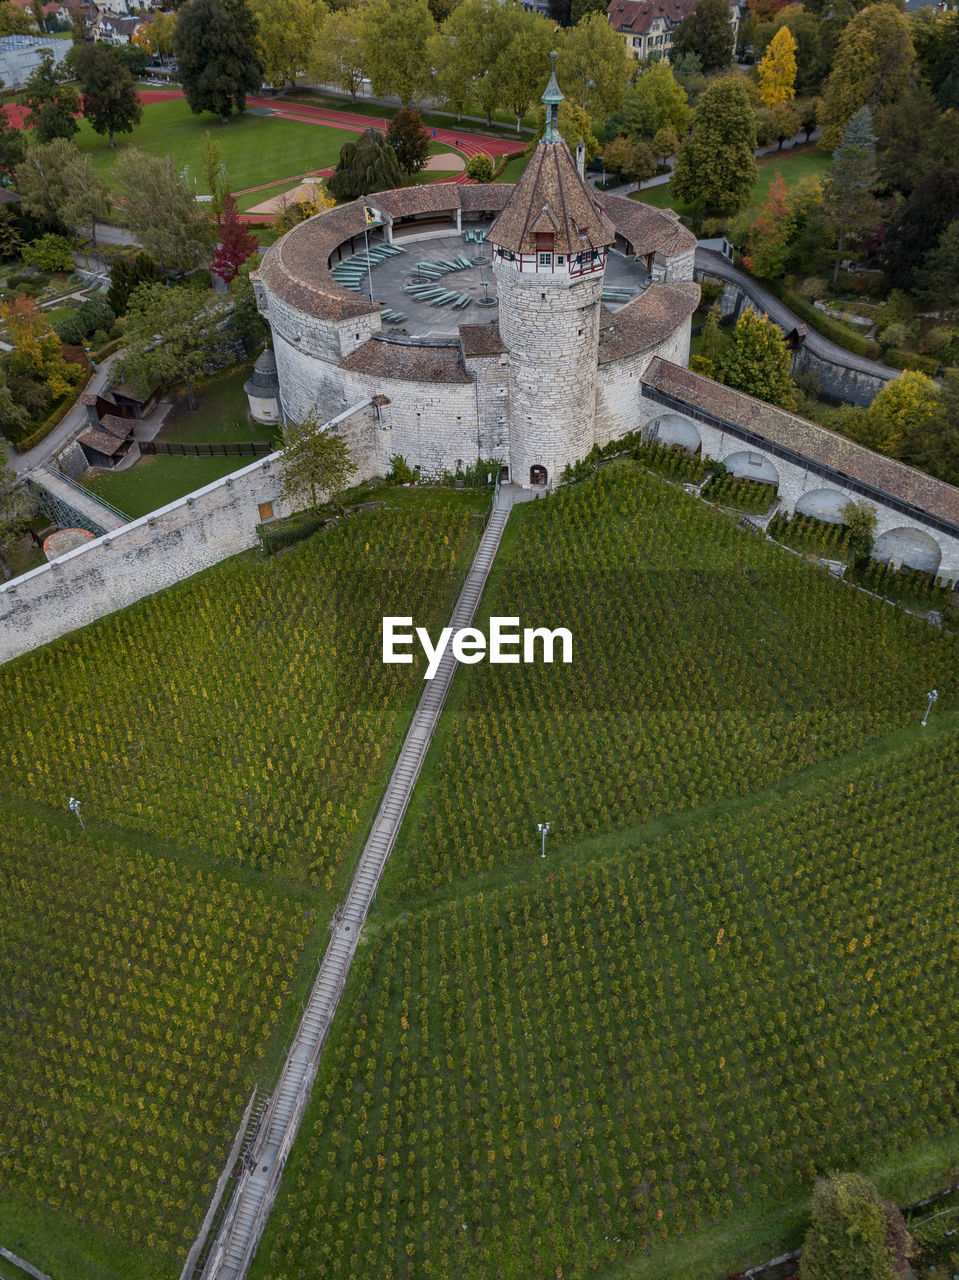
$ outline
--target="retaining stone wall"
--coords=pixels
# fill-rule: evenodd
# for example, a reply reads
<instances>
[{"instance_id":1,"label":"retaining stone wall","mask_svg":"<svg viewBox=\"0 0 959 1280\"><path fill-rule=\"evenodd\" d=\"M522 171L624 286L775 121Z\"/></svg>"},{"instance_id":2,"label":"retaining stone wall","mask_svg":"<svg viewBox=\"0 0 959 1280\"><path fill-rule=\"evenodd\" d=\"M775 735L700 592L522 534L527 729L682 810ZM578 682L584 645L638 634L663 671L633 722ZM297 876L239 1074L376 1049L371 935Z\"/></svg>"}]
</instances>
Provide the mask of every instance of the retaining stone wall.
<instances>
[{"instance_id":1,"label":"retaining stone wall","mask_svg":"<svg viewBox=\"0 0 959 1280\"><path fill-rule=\"evenodd\" d=\"M279 497L279 454L272 454L231 475L71 552L0 587L0 662L5 662L173 584L257 543L258 504L272 502L275 516L290 514Z\"/></svg>"}]
</instances>

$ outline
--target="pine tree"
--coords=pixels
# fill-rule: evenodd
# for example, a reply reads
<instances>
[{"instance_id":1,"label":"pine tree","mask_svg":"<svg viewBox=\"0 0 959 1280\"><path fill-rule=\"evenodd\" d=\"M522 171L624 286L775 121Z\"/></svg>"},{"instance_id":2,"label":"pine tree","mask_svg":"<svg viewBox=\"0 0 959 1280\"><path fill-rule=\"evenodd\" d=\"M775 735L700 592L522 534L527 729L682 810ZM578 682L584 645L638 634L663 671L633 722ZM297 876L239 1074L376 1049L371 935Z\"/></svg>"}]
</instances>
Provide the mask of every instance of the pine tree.
<instances>
[{"instance_id":1,"label":"pine tree","mask_svg":"<svg viewBox=\"0 0 959 1280\"><path fill-rule=\"evenodd\" d=\"M210 267L211 273L219 277L228 284L234 279L240 268L252 254L259 250L259 242L257 238L238 217L236 201L232 194L228 194L223 201L223 217L220 229L220 244Z\"/></svg>"},{"instance_id":2,"label":"pine tree","mask_svg":"<svg viewBox=\"0 0 959 1280\"><path fill-rule=\"evenodd\" d=\"M875 147L877 139L872 127L872 113L864 106L847 123L840 146L834 153L832 166L823 183L823 210L826 221L837 237L837 245L833 279L837 279L842 258L848 239L860 237L879 222L879 213L874 191L878 176Z\"/></svg>"}]
</instances>

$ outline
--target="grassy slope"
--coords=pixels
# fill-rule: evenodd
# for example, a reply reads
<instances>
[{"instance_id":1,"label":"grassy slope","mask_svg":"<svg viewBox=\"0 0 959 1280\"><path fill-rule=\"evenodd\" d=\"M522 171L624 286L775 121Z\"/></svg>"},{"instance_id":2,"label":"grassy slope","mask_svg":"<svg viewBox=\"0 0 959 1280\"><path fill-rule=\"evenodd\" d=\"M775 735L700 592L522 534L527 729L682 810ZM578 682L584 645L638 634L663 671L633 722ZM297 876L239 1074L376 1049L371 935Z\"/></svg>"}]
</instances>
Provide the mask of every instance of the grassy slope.
<instances>
[{"instance_id":1,"label":"grassy slope","mask_svg":"<svg viewBox=\"0 0 959 1280\"><path fill-rule=\"evenodd\" d=\"M685 501L699 530L665 580L676 616L664 620L641 567L653 572L680 532L665 507L646 514L610 477L611 509L584 523L575 510L590 488L563 496L574 552L557 530L543 540L523 536L551 514L538 503L515 511L480 616L537 610L535 621L572 624L592 708L582 721L563 671L478 666L460 673L366 934L371 944L357 968L254 1276L274 1280L328 1264L319 1249L350 1250L344 1274L367 1276L388 1258L394 1275L451 1274L581 1275L598 1266L606 1276L701 1279L759 1261L800 1241L809 1175L798 1154L804 1140L817 1168L860 1160L887 1193L904 1201L939 1184L959 1149L949 1097L937 1084L955 1044L955 1012L936 976L954 951L957 899L943 889L923 942L908 925L911 911L924 915L928 883L943 883L957 835L948 791L959 726L951 709L928 738L916 726L924 679L934 673L956 698L956 650L881 606L863 607L851 592ZM570 804L617 806L624 765L639 767L648 738L660 743L658 788L698 771L704 739L753 770L714 715L730 698L754 724L757 748L809 714L795 703L781 722L773 707L782 698L816 699L828 688L823 704L772 775L762 768L750 787L670 808L633 800L633 824L578 840ZM676 1153L667 1134L674 1122L716 1184L707 1195L701 1171L690 1167L664 1200L663 1242L649 1185L628 1211L612 1189L635 1154L661 1187ZM706 1041L691 1040L674 1007L653 1017L625 997L639 972L648 982L669 963ZM753 1085L753 1153L735 1115L743 1080L678 1110L678 1096L722 1056ZM790 1107L808 1106L806 1081L827 1030L808 1003L818 982L830 1001L829 1072L816 1088L817 1121L780 1134ZM875 1026L859 1007L869 992L864 937L868 866L883 875L882 917L873 930L876 995L887 993ZM612 927L572 988L556 980L608 918L589 909L584 888L594 875L612 881ZM720 923L733 924L747 951L715 977L705 953ZM869 1075L900 1035L911 1036L909 1080ZM636 565L628 579L608 549L606 527L635 528ZM438 875L429 847L451 804L456 828ZM650 662L656 677L643 713L629 695ZM496 750L477 751L475 732L485 721L502 735ZM547 864L539 860L535 821L553 818ZM594 1025L604 999L616 1020L613 1042ZM509 692L510 715L493 718L490 687ZM723 585L714 596L707 575L689 595L684 579L704 567ZM877 1098L870 1123L852 1117L859 1096ZM821 649L814 598L832 612ZM731 1152L740 1163L728 1188L721 1181ZM718 1148L700 1131L717 1114ZM863 846L862 871L848 853ZM639 946L637 919L651 925ZM777 1095L772 1071L788 1082Z\"/></svg>"},{"instance_id":2,"label":"grassy slope","mask_svg":"<svg viewBox=\"0 0 959 1280\"><path fill-rule=\"evenodd\" d=\"M198 193L208 193L203 166L204 136L207 131L219 143L232 190L237 191L334 165L342 145L357 136L347 131L249 113L234 118L225 126L213 115L193 116L184 100L178 99L145 105L142 122L131 134L117 135L116 148L111 152L107 139L95 133L86 121L81 121L76 145L92 154L95 167L108 180L117 157L131 145L156 156L172 154L179 169L189 165L189 176L196 179Z\"/></svg>"},{"instance_id":3,"label":"grassy slope","mask_svg":"<svg viewBox=\"0 0 959 1280\"><path fill-rule=\"evenodd\" d=\"M81 976L102 984L108 952L89 952L89 929L61 927L48 937L22 895L35 882L17 825L50 833L37 847L102 847L133 875L143 875L156 859L229 892L262 894L281 911L310 912L308 946L279 970L292 992L254 1058L236 1051L244 1102L252 1072L266 1086L274 1079L326 938L326 922L342 893L421 685L417 669L391 668L387 684L396 686L384 710L360 705L375 692L363 678L351 696L348 652L365 671L365 649L357 650L355 630L337 658L336 630L368 612L372 631L387 582L355 597L322 567L332 557L353 582L380 569L363 568L371 553L390 570L398 553L384 554L401 525L404 548L411 528L396 513L433 513L424 535L441 573L421 574L417 591L436 626L447 616L474 544L486 494L395 494L395 512L368 513L267 563L244 555L1 669L0 712L7 730L0 776L0 880L14 876L0 912L0 990L16 990L22 975L45 972L38 959L54 945L75 953ZM0 1163L0 1213L5 1243L60 1280L83 1274L94 1280L140 1280L176 1269L141 1224L134 1239L87 1211L66 1182L57 1210L49 1205L48 1168L38 1155L35 1184ZM19 1084L42 1114L51 1105L41 1073L50 1060L41 1043L30 1064L42 1069L34 1098L28 1072L9 1073L13 1049L70 1027L66 1011L54 1018L45 1001L60 998L57 987L26 996L30 1028L8 1025L22 1015L18 1000L7 1004L0 1097L15 1096L2 1114L21 1130L15 1149L31 1138L32 1110L24 1110ZM199 1178L187 1172L191 1208L183 1242L195 1228L240 1113L230 1097L227 1129L216 1129ZM41 1134L49 1142L61 1126L76 1133L78 1102L87 1095L85 1043L70 1072L76 1078L54 1109L57 1127ZM148 1110L96 1126L100 1143L113 1133L157 1144ZM118 1066L92 1077L97 1089L138 1091L129 1069ZM85 800L90 845L61 805L68 790ZM69 876L49 880L58 911L76 910ZM169 1016L178 1018L189 993L165 978ZM147 1069L135 1056L153 1032L126 1028L137 1075ZM114 1029L108 1009L96 1006L106 1031L83 1029L96 1049ZM374 722L380 726L374 758L355 749ZM136 1195L137 1212L150 1214L154 1190L143 1185ZM329 865L323 885L305 867L316 857ZM84 1137L71 1157L97 1169ZM83 883L86 896L109 884L105 871ZM154 1045L148 1061L159 1068L169 1065L168 1050ZM318 756L328 732L335 741L336 764ZM66 991L72 983L73 962L56 961ZM326 835L301 820L315 808ZM274 852L251 859L241 850L258 844ZM197 703L198 680L213 693L211 702ZM269 783L275 767L286 781L276 795ZM168 1128L174 1118L161 1106L155 1123ZM289 753L291 697L298 725ZM339 842L341 852L328 862L325 842ZM123 907L116 926L138 927ZM26 943L21 926L29 914L34 938ZM163 1173L153 1162L142 1184ZM221 928L215 910L203 928ZM82 919L97 922L101 912L93 908ZM187 680L179 694L168 681ZM70 1010L84 1011L79 995Z\"/></svg>"}]
</instances>

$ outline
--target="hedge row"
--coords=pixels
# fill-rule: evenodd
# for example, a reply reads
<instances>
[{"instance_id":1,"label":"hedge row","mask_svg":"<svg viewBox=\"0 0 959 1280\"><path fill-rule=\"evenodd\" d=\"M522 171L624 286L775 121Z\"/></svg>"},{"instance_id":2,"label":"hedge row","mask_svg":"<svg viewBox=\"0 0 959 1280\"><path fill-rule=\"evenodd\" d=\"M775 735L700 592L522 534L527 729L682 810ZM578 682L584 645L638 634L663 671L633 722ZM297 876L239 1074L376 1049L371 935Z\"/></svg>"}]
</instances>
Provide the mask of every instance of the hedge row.
<instances>
[{"instance_id":1,"label":"hedge row","mask_svg":"<svg viewBox=\"0 0 959 1280\"><path fill-rule=\"evenodd\" d=\"M894 348L888 348L884 354L884 361L890 367L903 370L918 370L935 377L940 369L939 361L933 357L921 355Z\"/></svg>"},{"instance_id":2,"label":"hedge row","mask_svg":"<svg viewBox=\"0 0 959 1280\"><path fill-rule=\"evenodd\" d=\"M763 280L762 284L799 317L818 332L845 349L865 358L878 360L880 356L879 345L873 340L852 332L844 325L821 312L778 281Z\"/></svg>"},{"instance_id":3,"label":"hedge row","mask_svg":"<svg viewBox=\"0 0 959 1280\"><path fill-rule=\"evenodd\" d=\"M258 526L257 532L263 551L268 555L272 555L303 540L324 526L332 518L329 512L322 514L314 514L284 522L275 526L271 524Z\"/></svg>"},{"instance_id":4,"label":"hedge row","mask_svg":"<svg viewBox=\"0 0 959 1280\"><path fill-rule=\"evenodd\" d=\"M47 437L62 421L66 415L76 404L80 393L75 396L69 396L55 408L40 427L30 435L19 441L14 445L18 453L22 455L34 447Z\"/></svg>"}]
</instances>

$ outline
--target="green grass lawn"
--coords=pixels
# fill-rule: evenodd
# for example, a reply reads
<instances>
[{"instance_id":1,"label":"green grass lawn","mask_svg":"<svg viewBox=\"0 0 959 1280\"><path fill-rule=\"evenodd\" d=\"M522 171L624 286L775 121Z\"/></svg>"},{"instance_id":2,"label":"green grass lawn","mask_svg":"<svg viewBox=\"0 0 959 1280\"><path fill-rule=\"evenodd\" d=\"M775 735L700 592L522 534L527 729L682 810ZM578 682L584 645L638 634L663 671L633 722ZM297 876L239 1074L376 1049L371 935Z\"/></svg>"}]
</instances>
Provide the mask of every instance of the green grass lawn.
<instances>
[{"instance_id":1,"label":"green grass lawn","mask_svg":"<svg viewBox=\"0 0 959 1280\"><path fill-rule=\"evenodd\" d=\"M501 173L496 180L499 183L510 184L516 184L527 166L528 160L526 156L521 153L508 162Z\"/></svg>"},{"instance_id":2,"label":"green grass lawn","mask_svg":"<svg viewBox=\"0 0 959 1280\"><path fill-rule=\"evenodd\" d=\"M196 179L198 192L208 194L203 168L204 135L208 132L220 143L222 157L228 171L231 188L235 191L335 165L342 145L356 137L356 133L251 113L233 117L224 127L218 117L208 114L194 116L183 98L144 105L142 123L131 134L117 135L116 148L111 152L107 138L94 133L87 121L81 121L76 145L92 154L95 167L108 180L117 156L130 145L157 156L172 154L178 167L189 166L189 176Z\"/></svg>"},{"instance_id":3,"label":"green grass lawn","mask_svg":"<svg viewBox=\"0 0 959 1280\"><path fill-rule=\"evenodd\" d=\"M100 496L134 520L144 515L249 464L254 459L238 457L204 457L186 458L148 455L127 470L120 472L105 472L83 479L84 486Z\"/></svg>"},{"instance_id":4,"label":"green grass lawn","mask_svg":"<svg viewBox=\"0 0 959 1280\"><path fill-rule=\"evenodd\" d=\"M175 407L159 437L162 441L225 442L280 440L279 426L262 425L249 421L249 401L242 387L251 375L254 361L250 360L231 370L199 383L195 387L198 409L190 411L184 387L165 397L174 400Z\"/></svg>"},{"instance_id":5,"label":"green grass lawn","mask_svg":"<svg viewBox=\"0 0 959 1280\"><path fill-rule=\"evenodd\" d=\"M822 177L831 162L831 158L816 146L796 152L786 151L761 159L758 163L759 172L751 193L748 207L749 211L757 211L765 200L770 186L777 173L781 173L790 188L804 177ZM631 199L659 208L669 207L684 215L691 215L692 208L672 196L669 183L645 188L631 195Z\"/></svg>"}]
</instances>

